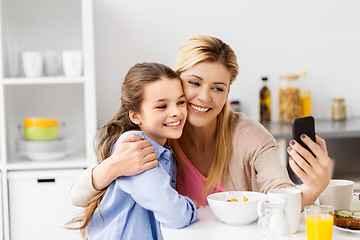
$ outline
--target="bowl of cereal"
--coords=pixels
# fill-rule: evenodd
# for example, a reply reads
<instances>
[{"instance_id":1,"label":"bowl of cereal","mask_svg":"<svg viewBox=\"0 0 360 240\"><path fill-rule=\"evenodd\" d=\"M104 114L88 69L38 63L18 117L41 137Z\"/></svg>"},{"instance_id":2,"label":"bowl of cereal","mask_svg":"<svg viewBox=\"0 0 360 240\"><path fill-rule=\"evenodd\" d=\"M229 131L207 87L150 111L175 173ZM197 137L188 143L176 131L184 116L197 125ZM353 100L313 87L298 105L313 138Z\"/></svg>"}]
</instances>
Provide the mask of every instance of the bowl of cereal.
<instances>
[{"instance_id":1,"label":"bowl of cereal","mask_svg":"<svg viewBox=\"0 0 360 240\"><path fill-rule=\"evenodd\" d=\"M210 207L215 216L220 220L225 223L231 225L243 225L250 224L258 218L257 206L259 201L267 199L267 195L262 193L257 192L245 191L229 191L223 192L215 193L208 195L207 199Z\"/></svg>"}]
</instances>

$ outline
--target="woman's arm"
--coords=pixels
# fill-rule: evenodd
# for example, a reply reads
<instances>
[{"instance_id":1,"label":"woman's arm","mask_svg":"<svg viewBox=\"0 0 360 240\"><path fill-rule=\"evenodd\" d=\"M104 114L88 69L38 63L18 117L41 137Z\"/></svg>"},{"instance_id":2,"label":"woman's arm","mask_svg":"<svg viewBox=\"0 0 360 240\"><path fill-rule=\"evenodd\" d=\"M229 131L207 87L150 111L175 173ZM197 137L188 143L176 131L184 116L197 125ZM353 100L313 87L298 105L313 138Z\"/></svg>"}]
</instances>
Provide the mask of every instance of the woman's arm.
<instances>
[{"instance_id":1,"label":"woman's arm","mask_svg":"<svg viewBox=\"0 0 360 240\"><path fill-rule=\"evenodd\" d=\"M86 169L74 182L70 190L70 200L73 205L85 207L88 201L93 197L101 190L108 186L115 179L120 176L129 176L138 174L154 167L158 165L158 160L150 141L144 140L132 133L131 135L123 139L117 146L114 153L108 158L97 165L93 168Z\"/></svg>"},{"instance_id":2,"label":"woman's arm","mask_svg":"<svg viewBox=\"0 0 360 240\"><path fill-rule=\"evenodd\" d=\"M301 140L309 147L316 157L313 156L310 152L305 149L298 143L294 140L290 141L289 146L287 150L290 156L289 161L290 166L294 172L304 183L298 188L302 191L302 209L306 206L313 204L317 198L325 189L329 183L330 177L330 169L331 161L327 151L325 140L316 135L316 143L312 141L309 137L305 135L301 135Z\"/></svg>"}]
</instances>

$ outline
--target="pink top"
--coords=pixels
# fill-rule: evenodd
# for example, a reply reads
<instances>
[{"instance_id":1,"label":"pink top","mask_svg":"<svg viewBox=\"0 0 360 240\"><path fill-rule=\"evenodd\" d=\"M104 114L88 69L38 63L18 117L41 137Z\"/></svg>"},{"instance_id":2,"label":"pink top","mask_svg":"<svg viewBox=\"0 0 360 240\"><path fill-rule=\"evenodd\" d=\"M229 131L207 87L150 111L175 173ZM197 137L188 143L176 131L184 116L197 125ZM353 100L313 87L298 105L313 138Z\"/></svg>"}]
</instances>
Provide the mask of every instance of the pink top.
<instances>
[{"instance_id":1,"label":"pink top","mask_svg":"<svg viewBox=\"0 0 360 240\"><path fill-rule=\"evenodd\" d=\"M189 198L198 202L199 206L206 206L208 205L207 200L203 202L202 198L203 190L205 186L207 178L196 169L195 167L180 149L182 155L185 161L185 180L184 182L183 176L180 175L177 182L177 186L176 188L179 194L189 197ZM208 194L225 191L222 183L220 187L215 187L212 192ZM186 189L185 186L185 182L187 183Z\"/></svg>"}]
</instances>

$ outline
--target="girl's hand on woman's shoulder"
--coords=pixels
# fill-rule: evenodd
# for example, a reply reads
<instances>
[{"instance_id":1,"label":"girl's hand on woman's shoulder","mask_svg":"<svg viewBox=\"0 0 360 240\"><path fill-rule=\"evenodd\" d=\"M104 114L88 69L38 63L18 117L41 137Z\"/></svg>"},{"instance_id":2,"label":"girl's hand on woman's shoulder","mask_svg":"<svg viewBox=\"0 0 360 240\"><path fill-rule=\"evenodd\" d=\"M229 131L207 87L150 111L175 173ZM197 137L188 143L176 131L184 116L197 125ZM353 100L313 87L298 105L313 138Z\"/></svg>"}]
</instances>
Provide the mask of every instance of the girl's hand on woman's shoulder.
<instances>
[{"instance_id":1,"label":"girl's hand on woman's shoulder","mask_svg":"<svg viewBox=\"0 0 360 240\"><path fill-rule=\"evenodd\" d=\"M117 146L113 154L98 165L93 169L92 182L93 180L93 186L96 190L100 190L108 186L112 181L121 176L130 176L138 174L155 167L158 165L157 154L156 156L155 151L150 141L141 138L135 134L131 134L122 140Z\"/></svg>"},{"instance_id":2,"label":"girl's hand on woman's shoulder","mask_svg":"<svg viewBox=\"0 0 360 240\"><path fill-rule=\"evenodd\" d=\"M302 134L301 139L311 150L314 153L315 157L298 143L294 140L290 140L289 146L287 150L290 156L289 161L290 166L294 172L303 182L302 190L303 190L311 194L314 200L323 192L329 183L330 177L330 169L331 161L327 151L325 140L320 137L316 135L316 143L311 140L308 136Z\"/></svg>"}]
</instances>

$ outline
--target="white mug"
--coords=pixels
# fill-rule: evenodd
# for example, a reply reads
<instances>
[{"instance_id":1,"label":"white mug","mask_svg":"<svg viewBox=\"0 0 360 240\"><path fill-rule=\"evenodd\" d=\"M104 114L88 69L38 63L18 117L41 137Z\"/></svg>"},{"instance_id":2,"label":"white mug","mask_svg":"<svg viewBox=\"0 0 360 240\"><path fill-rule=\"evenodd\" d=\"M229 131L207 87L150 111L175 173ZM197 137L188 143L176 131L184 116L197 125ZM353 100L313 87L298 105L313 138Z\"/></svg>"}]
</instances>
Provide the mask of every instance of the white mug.
<instances>
[{"instance_id":1,"label":"white mug","mask_svg":"<svg viewBox=\"0 0 360 240\"><path fill-rule=\"evenodd\" d=\"M62 54L62 60L63 68L65 76L70 77L78 77L82 75L83 67L83 58L82 51L78 50L72 50L70 51L63 51Z\"/></svg>"},{"instance_id":2,"label":"white mug","mask_svg":"<svg viewBox=\"0 0 360 240\"><path fill-rule=\"evenodd\" d=\"M354 182L349 180L332 179L334 180L330 180L330 182L326 189L321 194L319 197L320 204L323 205L328 205L333 206L335 210L339 210L344 209L349 210L351 206L353 195Z\"/></svg>"},{"instance_id":3,"label":"white mug","mask_svg":"<svg viewBox=\"0 0 360 240\"><path fill-rule=\"evenodd\" d=\"M59 52L55 51L47 51L43 53L44 61L44 66L45 74L48 76L54 76L59 74L59 70L61 65L61 57Z\"/></svg>"},{"instance_id":4,"label":"white mug","mask_svg":"<svg viewBox=\"0 0 360 240\"><path fill-rule=\"evenodd\" d=\"M34 77L39 77L42 75L43 63L43 57L41 52L23 52L22 55L22 61L23 69L25 77L33 78Z\"/></svg>"},{"instance_id":5,"label":"white mug","mask_svg":"<svg viewBox=\"0 0 360 240\"><path fill-rule=\"evenodd\" d=\"M296 233L297 231L300 220L301 214L301 191L297 189L293 188L289 188L285 189L272 189L268 191L268 197L269 199L276 198L283 198L287 199L286 212L288 218L292 233Z\"/></svg>"}]
</instances>

